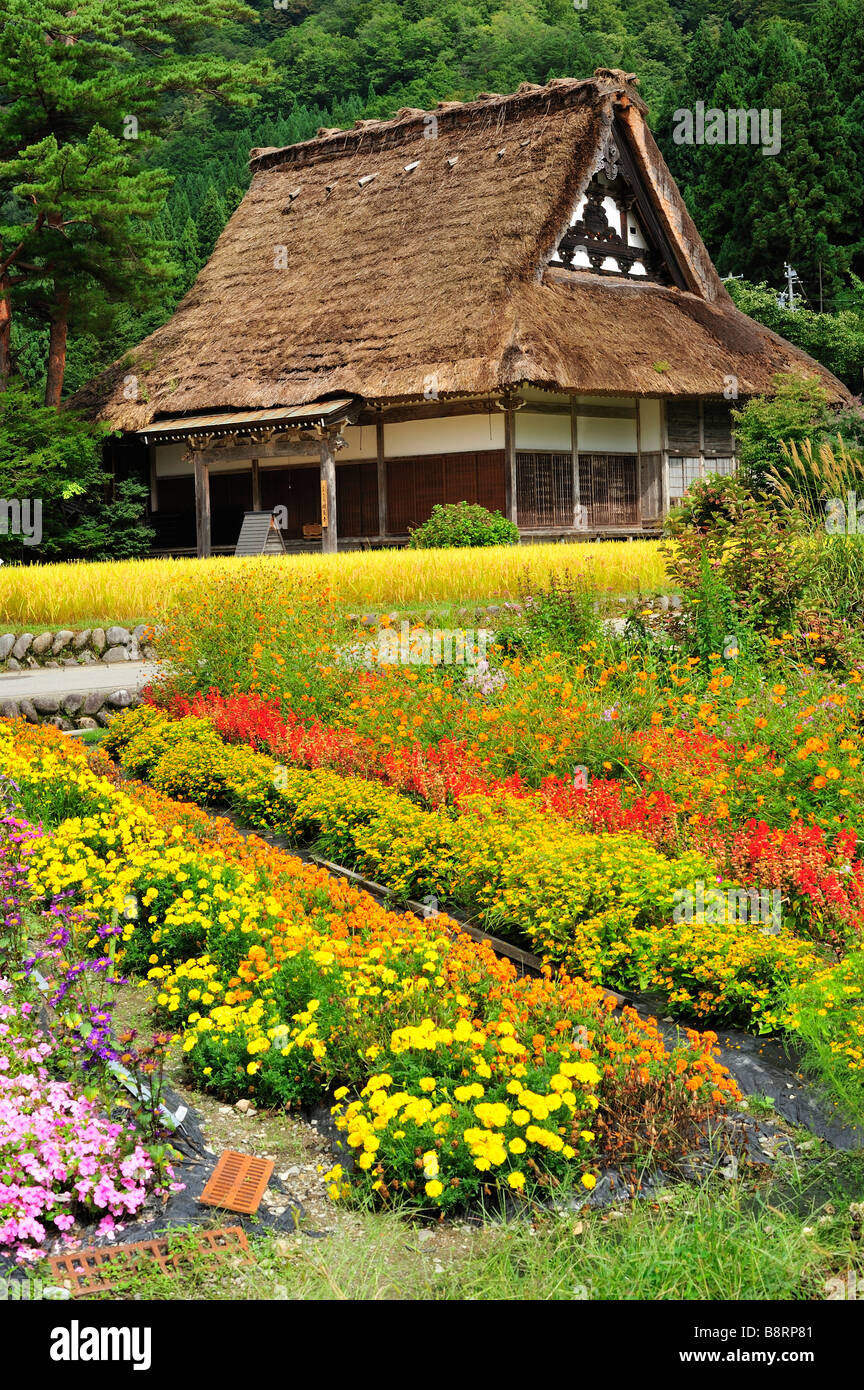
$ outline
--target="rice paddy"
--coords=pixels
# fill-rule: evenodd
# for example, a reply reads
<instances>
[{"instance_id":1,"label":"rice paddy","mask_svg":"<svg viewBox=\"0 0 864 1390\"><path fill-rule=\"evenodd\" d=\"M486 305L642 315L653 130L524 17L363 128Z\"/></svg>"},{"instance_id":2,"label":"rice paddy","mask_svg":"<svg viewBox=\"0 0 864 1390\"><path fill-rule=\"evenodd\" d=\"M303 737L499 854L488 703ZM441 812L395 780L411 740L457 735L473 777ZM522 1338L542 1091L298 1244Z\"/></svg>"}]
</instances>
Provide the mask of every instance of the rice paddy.
<instances>
[{"instance_id":1,"label":"rice paddy","mask_svg":"<svg viewBox=\"0 0 864 1390\"><path fill-rule=\"evenodd\" d=\"M666 584L663 560L658 541L642 540L633 542L564 543L447 551L394 549L321 555L314 553L276 558L151 559L110 562L12 566L0 568L0 627L14 629L157 621L163 616L178 585L206 587L215 572L240 574L261 566L280 568L287 593L328 588L338 606L383 609L517 599L524 590L566 570L587 580L595 589L620 595L659 591Z\"/></svg>"}]
</instances>

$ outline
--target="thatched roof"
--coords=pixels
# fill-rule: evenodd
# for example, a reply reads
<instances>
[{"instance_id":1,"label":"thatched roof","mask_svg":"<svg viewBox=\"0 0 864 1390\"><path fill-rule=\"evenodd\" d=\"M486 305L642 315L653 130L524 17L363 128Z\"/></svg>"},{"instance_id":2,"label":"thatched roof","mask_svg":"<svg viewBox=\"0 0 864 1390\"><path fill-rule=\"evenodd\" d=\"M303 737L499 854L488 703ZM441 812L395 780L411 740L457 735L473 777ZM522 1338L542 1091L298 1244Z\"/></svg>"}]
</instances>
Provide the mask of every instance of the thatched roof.
<instances>
[{"instance_id":1,"label":"thatched roof","mask_svg":"<svg viewBox=\"0 0 864 1390\"><path fill-rule=\"evenodd\" d=\"M733 307L644 120L644 107L628 74L600 69L591 80L557 79L543 88L525 84L512 96L487 95L469 103L441 103L434 113L404 110L393 120L366 122L285 149L252 151L252 186L225 228L210 260L172 317L132 354L79 392L74 403L126 430L139 430L161 415L299 405L337 394L378 401L421 397L432 379L440 396L493 393L520 382L572 391L662 395L722 395L726 375L736 375L741 395L769 390L774 373L792 370L821 376L836 399L848 399L842 385L814 361ZM631 155L687 286L686 290L546 267L596 164L614 115L624 130ZM142 399L127 401L129 374L138 376Z\"/></svg>"}]
</instances>

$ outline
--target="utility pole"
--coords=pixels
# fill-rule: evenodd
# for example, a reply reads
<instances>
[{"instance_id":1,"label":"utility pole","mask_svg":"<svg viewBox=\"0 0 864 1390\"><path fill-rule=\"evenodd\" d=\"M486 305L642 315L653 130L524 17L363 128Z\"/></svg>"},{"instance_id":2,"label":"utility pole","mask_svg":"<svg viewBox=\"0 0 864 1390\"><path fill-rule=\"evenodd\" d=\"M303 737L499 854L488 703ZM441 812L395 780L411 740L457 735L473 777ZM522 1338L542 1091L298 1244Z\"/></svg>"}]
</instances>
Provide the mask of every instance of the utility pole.
<instances>
[{"instance_id":1,"label":"utility pole","mask_svg":"<svg viewBox=\"0 0 864 1390\"><path fill-rule=\"evenodd\" d=\"M803 282L788 260L784 266L787 279L787 290L779 296L778 302L782 303L784 299L790 311L796 311L798 306L795 301L795 297L794 288L795 284L801 285Z\"/></svg>"},{"instance_id":2,"label":"utility pole","mask_svg":"<svg viewBox=\"0 0 864 1390\"><path fill-rule=\"evenodd\" d=\"M819 311L821 315L823 312L823 294L822 271L822 263L820 259L818 263L819 275Z\"/></svg>"}]
</instances>

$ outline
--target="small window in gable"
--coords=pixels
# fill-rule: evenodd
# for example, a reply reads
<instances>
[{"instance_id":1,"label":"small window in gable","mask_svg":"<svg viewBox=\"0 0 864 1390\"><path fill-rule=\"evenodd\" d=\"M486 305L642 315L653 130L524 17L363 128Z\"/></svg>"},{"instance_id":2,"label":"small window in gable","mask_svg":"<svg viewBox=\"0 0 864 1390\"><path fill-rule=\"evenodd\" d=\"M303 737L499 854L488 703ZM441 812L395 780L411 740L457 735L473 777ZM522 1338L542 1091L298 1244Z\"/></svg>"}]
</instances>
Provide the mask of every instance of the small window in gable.
<instances>
[{"instance_id":1,"label":"small window in gable","mask_svg":"<svg viewBox=\"0 0 864 1390\"><path fill-rule=\"evenodd\" d=\"M575 270L587 270L596 273L637 279L641 277L664 283L672 281L664 259L648 232L638 207L636 195L620 171L613 179L600 170L593 177L574 211L571 222L550 262Z\"/></svg>"},{"instance_id":2,"label":"small window in gable","mask_svg":"<svg viewBox=\"0 0 864 1390\"><path fill-rule=\"evenodd\" d=\"M646 280L688 291L691 283L640 169L632 157L627 129L616 118L599 146L592 173L550 262L574 271L583 271L637 282Z\"/></svg>"}]
</instances>

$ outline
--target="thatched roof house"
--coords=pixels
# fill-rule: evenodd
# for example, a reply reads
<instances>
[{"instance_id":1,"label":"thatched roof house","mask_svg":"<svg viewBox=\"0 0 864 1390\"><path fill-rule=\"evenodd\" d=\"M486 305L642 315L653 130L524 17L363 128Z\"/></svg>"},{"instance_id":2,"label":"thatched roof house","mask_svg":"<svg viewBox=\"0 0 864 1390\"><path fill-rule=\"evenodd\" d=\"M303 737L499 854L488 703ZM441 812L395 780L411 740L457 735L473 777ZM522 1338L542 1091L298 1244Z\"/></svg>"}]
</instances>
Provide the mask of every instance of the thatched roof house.
<instances>
[{"instance_id":1,"label":"thatched roof house","mask_svg":"<svg viewBox=\"0 0 864 1390\"><path fill-rule=\"evenodd\" d=\"M235 543L244 511L277 508L288 540L324 530L324 548L335 548L336 536L379 543L404 537L439 500L476 500L509 512L526 536L650 530L694 475L734 466L728 403L769 390L778 371L818 375L838 402L849 398L841 384L814 361L733 307L646 124L633 77L602 68L589 80L563 79L465 103L441 103L434 113L402 109L393 120L364 122L292 147L252 151L253 183L194 285L169 322L79 394L76 403L149 444L155 519L175 519L174 543L196 508L198 553Z\"/></svg>"}]
</instances>

